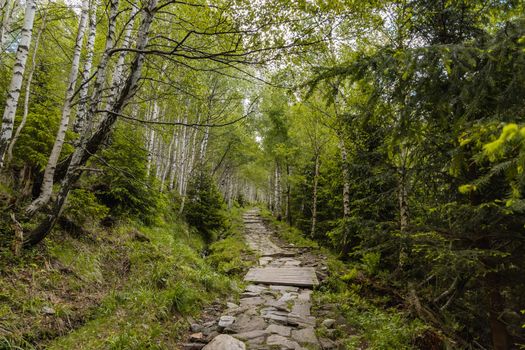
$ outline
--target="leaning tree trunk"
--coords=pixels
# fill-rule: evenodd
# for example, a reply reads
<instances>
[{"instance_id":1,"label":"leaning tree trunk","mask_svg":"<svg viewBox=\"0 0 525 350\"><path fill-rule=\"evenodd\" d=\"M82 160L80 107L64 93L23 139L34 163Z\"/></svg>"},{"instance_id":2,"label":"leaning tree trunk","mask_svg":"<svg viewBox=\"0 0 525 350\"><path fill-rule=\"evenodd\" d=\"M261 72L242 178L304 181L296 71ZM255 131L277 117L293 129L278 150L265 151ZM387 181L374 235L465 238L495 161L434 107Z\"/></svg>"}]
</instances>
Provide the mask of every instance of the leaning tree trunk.
<instances>
[{"instance_id":1,"label":"leaning tree trunk","mask_svg":"<svg viewBox=\"0 0 525 350\"><path fill-rule=\"evenodd\" d=\"M71 111L79 69L82 46L87 20L89 4L89 0L82 0L82 8L73 55L68 81L68 86L66 91L64 104L62 110L61 120L54 144L45 169L40 194L28 207L26 210L29 215L33 214L50 201L53 188L54 176L55 169L65 140L66 133L68 128Z\"/></svg>"},{"instance_id":2,"label":"leaning tree trunk","mask_svg":"<svg viewBox=\"0 0 525 350\"><path fill-rule=\"evenodd\" d=\"M66 173L55 201L49 213L39 226L25 237L24 242L24 246L31 246L36 244L46 237L56 223L61 212L70 190L74 184L80 177L82 173L81 167L85 164L92 154L96 153L100 146L107 138L111 134L112 128L122 110L130 99L133 97L138 87L138 82L141 76L145 55L143 52L147 45L151 25L156 12L156 8L158 0L149 0L147 7L143 12L143 19L139 28L137 35L136 55L131 65L130 72L116 100L111 106L110 112L106 114L98 126L93 135L89 137L89 122L81 138L80 145L74 151Z\"/></svg>"},{"instance_id":3,"label":"leaning tree trunk","mask_svg":"<svg viewBox=\"0 0 525 350\"><path fill-rule=\"evenodd\" d=\"M93 122L92 118L96 115L99 105L101 102L107 75L109 61L111 57L111 51L114 47L117 18L119 14L118 8L119 6L119 0L110 0L110 5L108 29L106 37L106 45L103 53L97 68L96 77L91 96L91 103L87 114L84 128L90 128L89 124ZM65 176L73 155L71 155L58 164L56 168L54 182L58 182L63 180ZM91 156L87 152L84 156L84 162ZM105 109L109 110L112 108L108 107ZM121 52L127 52L125 49ZM112 81L116 81L114 77ZM124 49L128 48L126 45Z\"/></svg>"},{"instance_id":4,"label":"leaning tree trunk","mask_svg":"<svg viewBox=\"0 0 525 350\"><path fill-rule=\"evenodd\" d=\"M36 10L36 0L27 0L23 27L21 32L20 41L18 47L10 86L7 94L6 105L2 120L2 124L0 132L0 168L3 168L3 160L13 134L14 122L23 79L24 72L30 46L33 27Z\"/></svg>"},{"instance_id":5,"label":"leaning tree trunk","mask_svg":"<svg viewBox=\"0 0 525 350\"><path fill-rule=\"evenodd\" d=\"M26 123L29 109L29 101L31 90L31 86L34 73L36 66L36 58L38 50L40 39L42 34L45 29L47 22L47 12L43 16L42 24L37 35L35 39L32 57L32 62L30 70L27 79L25 88L24 105L22 120L17 128L8 148L6 158L6 163L10 162L12 158L12 153L15 145L18 139L20 134Z\"/></svg>"}]
</instances>

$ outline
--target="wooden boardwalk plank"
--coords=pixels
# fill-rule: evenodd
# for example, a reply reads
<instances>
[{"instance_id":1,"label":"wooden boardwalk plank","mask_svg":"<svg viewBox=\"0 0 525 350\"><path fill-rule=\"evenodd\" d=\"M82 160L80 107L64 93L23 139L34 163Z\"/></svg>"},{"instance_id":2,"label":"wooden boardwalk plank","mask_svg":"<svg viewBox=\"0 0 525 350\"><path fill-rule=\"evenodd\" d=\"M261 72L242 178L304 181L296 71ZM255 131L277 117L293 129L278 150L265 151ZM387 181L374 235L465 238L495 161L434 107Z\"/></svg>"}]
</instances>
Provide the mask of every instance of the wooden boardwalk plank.
<instances>
[{"instance_id":1,"label":"wooden boardwalk plank","mask_svg":"<svg viewBox=\"0 0 525 350\"><path fill-rule=\"evenodd\" d=\"M262 268L251 268L243 279L250 282L266 284L285 285L301 287L311 287L319 284L315 273L315 269L311 267L281 267L277 268L267 267Z\"/></svg>"}]
</instances>

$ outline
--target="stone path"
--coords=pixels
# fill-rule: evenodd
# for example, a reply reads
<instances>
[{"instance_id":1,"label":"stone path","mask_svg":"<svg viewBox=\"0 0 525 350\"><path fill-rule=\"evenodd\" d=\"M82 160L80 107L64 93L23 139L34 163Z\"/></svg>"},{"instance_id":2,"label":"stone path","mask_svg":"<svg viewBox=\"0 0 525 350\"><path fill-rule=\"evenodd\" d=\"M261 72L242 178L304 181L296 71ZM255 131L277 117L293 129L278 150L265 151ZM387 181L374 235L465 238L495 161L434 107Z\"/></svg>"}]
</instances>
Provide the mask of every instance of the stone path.
<instances>
[{"instance_id":1,"label":"stone path","mask_svg":"<svg viewBox=\"0 0 525 350\"><path fill-rule=\"evenodd\" d=\"M265 283L254 283L247 286L242 294L238 304L227 303L227 308L216 322L211 322L202 326L197 325L193 326L192 343L185 344L184 349L191 350L201 349L208 350L219 350L242 349L259 350L284 349L289 350L336 349L335 343L328 339L318 338L315 330L318 323L316 319L312 314L312 286L318 283L314 267L303 267L302 255L299 254L297 249L284 249L275 244L271 239L272 233L266 228L257 210L251 210L244 215L246 230L246 240L248 244L259 256L259 267L251 270L247 276L257 270L265 269L277 272L284 270L288 273L305 269L312 273L313 277L310 283L294 283L292 278L284 283L272 284L272 277ZM211 341L205 347L200 340L204 337ZM326 320L321 320L326 328ZM277 278L279 273L274 273Z\"/></svg>"}]
</instances>

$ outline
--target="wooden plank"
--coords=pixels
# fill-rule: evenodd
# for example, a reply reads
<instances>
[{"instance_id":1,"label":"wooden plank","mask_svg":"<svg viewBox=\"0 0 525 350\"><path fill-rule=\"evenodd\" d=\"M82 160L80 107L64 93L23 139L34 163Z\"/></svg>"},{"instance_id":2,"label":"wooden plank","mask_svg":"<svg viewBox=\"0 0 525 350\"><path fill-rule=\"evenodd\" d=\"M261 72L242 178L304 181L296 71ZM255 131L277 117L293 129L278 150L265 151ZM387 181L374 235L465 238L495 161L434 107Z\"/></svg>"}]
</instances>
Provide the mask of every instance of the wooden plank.
<instances>
[{"instance_id":1,"label":"wooden plank","mask_svg":"<svg viewBox=\"0 0 525 350\"><path fill-rule=\"evenodd\" d=\"M262 268L253 268L249 270L244 279L246 281L257 283L279 285L285 285L301 287L311 287L319 284L315 273L315 269L311 267L281 267L277 268L266 267Z\"/></svg>"}]
</instances>

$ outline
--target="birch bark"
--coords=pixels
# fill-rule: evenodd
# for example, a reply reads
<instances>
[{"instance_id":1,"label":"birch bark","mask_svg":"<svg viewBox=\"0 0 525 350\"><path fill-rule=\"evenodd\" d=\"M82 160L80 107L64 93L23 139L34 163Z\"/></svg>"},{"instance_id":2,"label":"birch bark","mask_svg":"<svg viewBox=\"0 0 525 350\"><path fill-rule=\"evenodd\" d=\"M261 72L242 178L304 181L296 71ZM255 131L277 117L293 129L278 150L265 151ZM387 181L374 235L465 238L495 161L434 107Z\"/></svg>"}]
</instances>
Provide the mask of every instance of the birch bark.
<instances>
[{"instance_id":1,"label":"birch bark","mask_svg":"<svg viewBox=\"0 0 525 350\"><path fill-rule=\"evenodd\" d=\"M94 133L90 137L87 129L82 135L81 138L80 146L75 149L70 162L56 199L49 213L39 226L28 234L24 239L24 246L30 246L35 245L47 236L56 223L70 190L74 184L82 174L81 166L84 165L92 154L96 153L101 144L110 134L113 126L117 119L117 116L134 95L138 87L138 82L141 76L145 58L145 54L142 52L146 47L148 43L149 33L156 11L158 0L149 0L143 12L143 18L137 36L136 55L131 65L130 72L117 98L111 107L111 113L106 114Z\"/></svg>"},{"instance_id":2,"label":"birch bark","mask_svg":"<svg viewBox=\"0 0 525 350\"><path fill-rule=\"evenodd\" d=\"M53 188L53 179L56 166L65 140L66 132L68 128L75 88L78 76L82 46L88 16L89 4L89 0L82 0L82 9L73 54L69 77L66 91L64 104L62 110L61 120L54 144L45 169L40 194L28 207L26 211L29 215L33 214L50 201Z\"/></svg>"},{"instance_id":3,"label":"birch bark","mask_svg":"<svg viewBox=\"0 0 525 350\"><path fill-rule=\"evenodd\" d=\"M36 10L36 0L27 0L23 26L22 28L20 40L17 50L10 87L7 94L6 105L2 120L2 124L0 132L0 170L3 166L3 161L9 144L12 138L16 112L26 64L28 56Z\"/></svg>"},{"instance_id":4,"label":"birch bark","mask_svg":"<svg viewBox=\"0 0 525 350\"><path fill-rule=\"evenodd\" d=\"M27 79L25 88L24 105L22 120L17 128L8 148L6 158L6 163L10 162L12 158L12 153L15 145L18 139L20 134L26 123L29 109L29 101L31 90L31 86L34 73L36 66L36 58L38 50L40 39L43 32L47 24L47 11L43 17L41 26L37 35L35 39L32 57L32 61L30 70Z\"/></svg>"}]
</instances>

